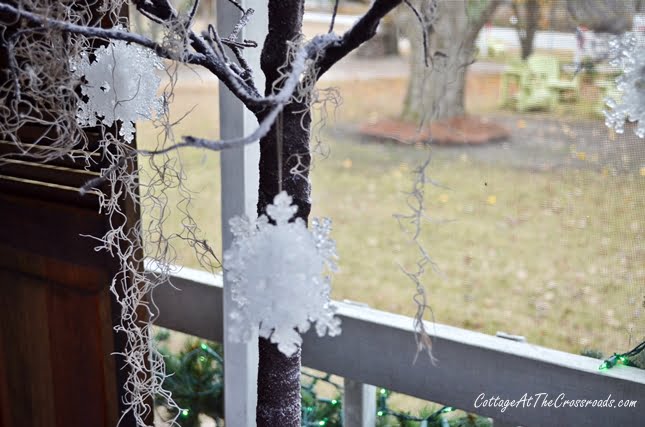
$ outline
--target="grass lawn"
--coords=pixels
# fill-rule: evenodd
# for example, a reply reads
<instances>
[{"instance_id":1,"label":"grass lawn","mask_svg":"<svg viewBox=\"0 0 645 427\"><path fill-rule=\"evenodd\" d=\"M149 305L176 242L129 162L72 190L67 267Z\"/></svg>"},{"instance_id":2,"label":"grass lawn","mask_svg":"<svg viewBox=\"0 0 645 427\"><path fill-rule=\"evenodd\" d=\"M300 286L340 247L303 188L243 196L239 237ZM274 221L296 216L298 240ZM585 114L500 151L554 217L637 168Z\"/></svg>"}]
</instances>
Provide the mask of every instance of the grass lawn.
<instances>
[{"instance_id":1,"label":"grass lawn","mask_svg":"<svg viewBox=\"0 0 645 427\"><path fill-rule=\"evenodd\" d=\"M526 336L529 342L574 352L590 347L607 352L624 351L644 334L642 317L645 280L645 250L643 246L645 199L645 177L638 175L607 176L590 170L531 171L472 161L466 150L459 156L436 147L428 174L447 188L426 186L426 213L432 220L425 224L421 238L441 273L428 272L424 279L436 321L492 334L499 330ZM392 215L407 212L405 191L412 187L412 171L429 153L414 147L368 141L337 130L331 122L322 134L322 147L328 156L317 156L312 174L314 215L333 218L341 270L333 279L333 298L367 302L370 306L409 315L415 311L412 283L402 274L396 264L411 265L418 256ZM180 154L187 176L187 184L194 192L191 211L214 249L220 247L219 155L187 149ZM368 118L398 114L403 99L404 81L346 82L338 84L345 101L336 114L338 129ZM178 117L197 104L195 111L175 129L177 135L217 136L217 101L215 85L203 83L177 88L173 113ZM155 134L149 125L141 124L138 137L140 146L149 146ZM186 246L176 245L182 263L195 267L196 261ZM467 96L469 107L487 109L492 100ZM179 231L180 215L175 211L166 226ZM175 207L179 196L169 191L168 206Z\"/></svg>"}]
</instances>

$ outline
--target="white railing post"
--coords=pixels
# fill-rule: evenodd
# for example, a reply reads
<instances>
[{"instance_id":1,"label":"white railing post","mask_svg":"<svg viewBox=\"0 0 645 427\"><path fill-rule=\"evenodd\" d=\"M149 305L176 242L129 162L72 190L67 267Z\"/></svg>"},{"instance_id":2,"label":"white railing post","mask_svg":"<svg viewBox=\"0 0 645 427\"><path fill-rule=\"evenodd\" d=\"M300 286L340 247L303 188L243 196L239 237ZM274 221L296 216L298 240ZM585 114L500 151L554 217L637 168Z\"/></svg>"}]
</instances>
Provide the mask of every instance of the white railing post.
<instances>
[{"instance_id":1,"label":"white railing post","mask_svg":"<svg viewBox=\"0 0 645 427\"><path fill-rule=\"evenodd\" d=\"M255 427L255 412L257 397L257 370L258 356L257 339L253 339L247 344L230 342L227 338L228 313L232 305L230 289L224 279L223 313L224 335L224 355L225 411L226 425L233 427ZM246 215L252 218L256 216L256 211L259 177L258 165L259 161L259 148L257 143L243 147L226 150L221 153L222 249L230 247L232 237L229 228L229 220L236 215ZM257 119L220 83L220 138L227 139L249 134L257 127ZM256 40L261 46L266 34L267 24L266 0L239 0L244 8L252 7L256 12L249 23L240 35L240 39ZM217 0L217 30L224 37L228 35L240 18L240 11L227 0ZM264 85L263 73L260 69L260 48L255 49L245 49L245 56L254 71L255 78L259 89L263 91Z\"/></svg>"},{"instance_id":2,"label":"white railing post","mask_svg":"<svg viewBox=\"0 0 645 427\"><path fill-rule=\"evenodd\" d=\"M344 427L374 427L376 423L376 386L368 385L345 378L344 383L343 412Z\"/></svg>"}]
</instances>

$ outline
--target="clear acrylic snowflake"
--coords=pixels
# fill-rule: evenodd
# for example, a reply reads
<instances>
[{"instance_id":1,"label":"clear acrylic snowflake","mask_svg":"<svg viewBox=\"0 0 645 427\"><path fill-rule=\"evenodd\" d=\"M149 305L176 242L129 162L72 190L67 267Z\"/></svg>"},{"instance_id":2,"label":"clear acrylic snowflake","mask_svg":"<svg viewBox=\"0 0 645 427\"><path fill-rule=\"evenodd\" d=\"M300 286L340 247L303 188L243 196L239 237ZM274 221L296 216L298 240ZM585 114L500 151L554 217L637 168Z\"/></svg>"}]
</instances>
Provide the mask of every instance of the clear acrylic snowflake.
<instances>
[{"instance_id":1,"label":"clear acrylic snowflake","mask_svg":"<svg viewBox=\"0 0 645 427\"><path fill-rule=\"evenodd\" d=\"M120 135L128 142L132 142L135 130L134 123L141 119L150 119L162 109L162 99L156 95L161 80L154 70L163 69L162 62L152 50L122 41L110 41L110 43L93 51L94 59L90 60L88 52L82 53L71 61L74 76L78 78L84 77L84 82L81 86L82 94L87 97L87 101L81 100L77 114L77 122L83 126L95 126L100 123L111 127L117 119L121 122Z\"/></svg>"},{"instance_id":2,"label":"clear acrylic snowflake","mask_svg":"<svg viewBox=\"0 0 645 427\"><path fill-rule=\"evenodd\" d=\"M320 221L314 219L309 230L301 218L289 223L298 209L292 203L292 198L282 191L267 208L267 214L276 224L271 224L265 215L253 222L244 216L231 219L230 224L234 238L231 248L224 253L225 276L232 287L232 296L238 307L230 314L228 333L232 341L248 341L259 324L259 334L277 344L280 351L288 356L294 354L302 342L299 334L307 331L311 323L316 322L316 330L319 336L327 334L334 336L340 334L340 320L334 317L334 309L330 302L330 273L336 270L336 254L334 241L330 239L331 221L327 219Z\"/></svg>"},{"instance_id":3,"label":"clear acrylic snowflake","mask_svg":"<svg viewBox=\"0 0 645 427\"><path fill-rule=\"evenodd\" d=\"M616 80L617 88L621 93L620 99L607 99L607 106L611 109L605 112L606 124L609 128L613 128L617 133L622 134L624 130L625 119L631 122L639 121L635 133L640 138L645 138L645 44L633 33L626 33L622 36L616 38L610 42L610 53L611 59L610 64L620 68L623 72Z\"/></svg>"}]
</instances>

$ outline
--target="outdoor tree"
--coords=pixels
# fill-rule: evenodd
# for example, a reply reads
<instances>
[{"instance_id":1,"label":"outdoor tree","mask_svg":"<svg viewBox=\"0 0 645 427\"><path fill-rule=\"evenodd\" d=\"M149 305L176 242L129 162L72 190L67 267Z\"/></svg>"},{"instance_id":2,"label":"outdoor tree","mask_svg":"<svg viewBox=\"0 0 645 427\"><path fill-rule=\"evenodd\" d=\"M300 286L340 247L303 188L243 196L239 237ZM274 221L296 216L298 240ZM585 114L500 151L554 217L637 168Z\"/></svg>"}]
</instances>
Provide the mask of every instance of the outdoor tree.
<instances>
[{"instance_id":1,"label":"outdoor tree","mask_svg":"<svg viewBox=\"0 0 645 427\"><path fill-rule=\"evenodd\" d=\"M632 29L632 18L634 14L640 6L639 1L633 0L566 0L569 13L574 21L580 25L584 25L595 32L619 34Z\"/></svg>"},{"instance_id":2,"label":"outdoor tree","mask_svg":"<svg viewBox=\"0 0 645 427\"><path fill-rule=\"evenodd\" d=\"M534 39L540 23L540 19L541 11L548 6L549 0L513 0L511 4L514 13L517 19L516 27L521 47L521 58L525 61L533 52Z\"/></svg>"},{"instance_id":3,"label":"outdoor tree","mask_svg":"<svg viewBox=\"0 0 645 427\"><path fill-rule=\"evenodd\" d=\"M462 116L465 112L465 89L468 66L474 61L476 38L484 25L492 16L502 0L465 0L443 1L414 1L421 15L424 31L418 31L416 26L411 22L403 27L408 31L407 35L411 42L411 71L403 111L403 119L412 120L422 119L427 115L434 120ZM427 57L417 53L424 51L424 43L427 43ZM416 19L413 13L408 13L408 20ZM427 33L427 40L422 36Z\"/></svg>"},{"instance_id":4,"label":"outdoor tree","mask_svg":"<svg viewBox=\"0 0 645 427\"><path fill-rule=\"evenodd\" d=\"M374 36L382 19L405 0L374 0L354 26L342 35L335 34L333 17L328 32L305 42L302 36L304 0L268 0L268 34L265 40L244 40L239 35L255 14L234 0L226 3L239 11L239 20L231 34L220 34L212 24L201 34L192 29L200 2L196 0L184 11L178 11L169 0L131 0L132 9L163 29L163 39L159 42L127 30L127 20L122 15L125 0L105 1L88 10L84 2L39 0L0 2L3 44L8 52L8 73L0 89L0 135L17 146L23 154L43 161L62 156L91 163L97 154L112 164L84 186L83 192L99 192L102 210L114 228L104 236L96 236L100 247L121 261L121 272L111 284L122 292L122 323L116 330L128 335L127 362L130 373L125 400L140 425L144 425L152 395L173 399L161 387L159 377L148 372L163 370L163 359L150 344L150 324L141 325L137 312L143 307L152 319L156 313L145 301L149 292L168 279L174 237L190 243L201 258L217 261L207 242L199 238L197 224L188 217L180 234L167 236L162 227L167 215L163 197L152 183L181 188L184 172L171 155L180 148L195 148L218 151L259 141L261 151L258 214L264 218L255 223L238 220L232 228L238 244L229 256L237 285L251 283L248 274L281 276L287 267L255 264L243 254L250 249L281 253L292 270L296 251L303 270L291 271L293 277L314 279L331 266L333 250L328 239L329 223L313 223L311 235L305 229L311 208L310 163L311 112L317 80L337 62ZM318 333L337 328L326 307L309 307L309 300L288 301L283 291L280 295L287 319L298 324L277 325L262 317L248 320L262 322L258 376L257 426L300 426L300 349L294 328L305 330L309 320L318 320ZM210 140L187 135L175 140L168 110L177 76L177 64L202 67L217 77L256 117L259 125L250 135L228 140ZM498 2L493 0L464 27L465 2L443 2L444 19L425 22L433 34L430 40L433 67L439 67L442 60L457 71L457 89L444 79L432 82L432 99L450 114L460 111L447 109L463 92L465 69L475 36ZM136 150L130 143L135 135L134 121L152 119L162 131L158 147L151 150ZM117 200L128 197L153 213L150 225L125 228ZM259 87L243 53L246 49L261 49L261 68L267 81L265 87ZM21 143L18 132L27 124L36 124L47 130L47 135L29 147ZM141 273L139 254L144 240L146 252L160 269L155 279ZM153 175L143 187L136 166L138 155L149 160ZM329 296L322 276L320 289L307 297L324 305ZM99 147L90 147L84 135L87 127L100 134ZM160 98L157 93L159 71L165 71L170 82ZM258 300L252 293L268 284L262 281L245 290L245 300ZM456 27L461 38L460 44L452 35ZM423 16L430 21L432 13L426 9ZM306 251L288 245L308 245ZM452 96L441 96L445 86ZM97 25L111 23L109 30ZM418 103L409 106L420 112ZM303 304L309 311L298 311Z\"/></svg>"}]
</instances>

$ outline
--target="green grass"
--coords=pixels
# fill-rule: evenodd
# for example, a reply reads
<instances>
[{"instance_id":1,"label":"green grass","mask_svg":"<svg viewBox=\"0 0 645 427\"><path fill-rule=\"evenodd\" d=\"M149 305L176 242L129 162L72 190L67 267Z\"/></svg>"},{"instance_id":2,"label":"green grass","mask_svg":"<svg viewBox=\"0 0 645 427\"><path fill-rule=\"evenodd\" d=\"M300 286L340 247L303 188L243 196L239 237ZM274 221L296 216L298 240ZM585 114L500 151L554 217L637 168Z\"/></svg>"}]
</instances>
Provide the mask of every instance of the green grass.
<instances>
[{"instance_id":1,"label":"green grass","mask_svg":"<svg viewBox=\"0 0 645 427\"><path fill-rule=\"evenodd\" d=\"M472 162L468 156L455 156L436 149L429 174L448 188L426 187L427 215L434 220L424 224L422 243L442 274L428 273L424 278L436 321L493 334L498 330L526 336L529 342L574 352L591 347L607 352L628 350L630 331L637 340L643 335L642 311L645 256L644 244L645 176L607 176L591 171L535 172ZM411 171L428 154L414 147L370 142L323 132L324 145L331 152L327 158L317 157L312 174L314 216L328 216L334 220L333 237L337 240L341 270L333 279L333 298L363 301L375 308L411 315L414 311L412 283L403 275L396 264L411 265L419 256L396 224L393 213L407 213L405 192L413 185ZM195 192L192 212L214 248L220 248L219 156L188 149L180 154L188 177L187 183ZM344 104L337 113L341 127L371 115L391 115L399 112L404 85L397 81L349 83L339 85L346 95ZM178 89L174 113L179 116L196 104L200 105L175 133L214 137L217 133L216 92L211 84ZM140 145L149 145L154 133L149 126L142 125L139 134ZM184 265L196 266L187 246L176 246ZM167 226L179 230L179 216L175 211ZM170 194L169 205L174 206L177 196Z\"/></svg>"},{"instance_id":2,"label":"green grass","mask_svg":"<svg viewBox=\"0 0 645 427\"><path fill-rule=\"evenodd\" d=\"M633 223L645 206L641 178L611 178L593 173L535 173L444 158L438 152L429 171L431 176L452 190L427 187L427 215L438 221L426 223L422 237L426 248L444 276L428 274L425 279L437 322L493 333L499 330L527 336L529 341L571 351L590 346L606 350L627 346L625 329L636 328L638 319L625 312L630 297L638 297L638 289L626 286L630 275L637 275L633 283L642 283L644 254L633 249L641 233L633 233ZM410 248L391 214L406 211L404 192L410 185L410 169L423 154L409 148L376 145L362 146L350 142L330 141L332 155L314 171L313 182L316 186L314 214L333 217L343 269L335 278L334 297L366 301L377 308L408 314L413 314L412 286L398 270L395 263L411 264L416 258L415 248Z\"/></svg>"}]
</instances>

